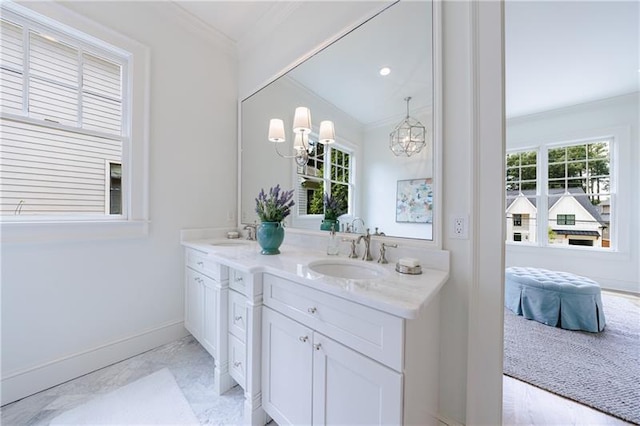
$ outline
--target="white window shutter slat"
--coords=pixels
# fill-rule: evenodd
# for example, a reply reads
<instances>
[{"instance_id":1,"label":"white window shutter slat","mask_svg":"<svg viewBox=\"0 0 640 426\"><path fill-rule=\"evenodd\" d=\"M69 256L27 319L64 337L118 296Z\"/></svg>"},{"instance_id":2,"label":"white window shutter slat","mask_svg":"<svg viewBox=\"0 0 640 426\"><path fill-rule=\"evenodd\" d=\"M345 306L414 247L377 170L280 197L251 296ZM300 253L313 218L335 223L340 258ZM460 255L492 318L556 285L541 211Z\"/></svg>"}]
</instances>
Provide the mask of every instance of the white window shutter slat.
<instances>
[{"instance_id":1,"label":"white window shutter slat","mask_svg":"<svg viewBox=\"0 0 640 426\"><path fill-rule=\"evenodd\" d=\"M52 83L34 79L30 79L29 102L29 115L33 118L47 120L71 126L77 126L78 113L77 90L72 89Z\"/></svg>"},{"instance_id":2,"label":"white window shutter slat","mask_svg":"<svg viewBox=\"0 0 640 426\"><path fill-rule=\"evenodd\" d=\"M0 102L2 106L2 112L18 114L22 113L23 99L23 74L12 71L1 69L0 72Z\"/></svg>"},{"instance_id":3,"label":"white window shutter slat","mask_svg":"<svg viewBox=\"0 0 640 426\"><path fill-rule=\"evenodd\" d=\"M59 42L46 38L38 33L30 32L30 72L31 76L45 79L60 84L64 84L73 87L77 87L79 82L78 73L78 50Z\"/></svg>"},{"instance_id":4,"label":"white window shutter slat","mask_svg":"<svg viewBox=\"0 0 640 426\"><path fill-rule=\"evenodd\" d=\"M24 62L23 51L22 28L23 27L3 20L0 27L0 59L3 68L8 68L14 70L23 70L23 60Z\"/></svg>"},{"instance_id":5,"label":"white window shutter slat","mask_svg":"<svg viewBox=\"0 0 640 426\"><path fill-rule=\"evenodd\" d=\"M82 100L83 106L83 128L115 134L120 134L122 129L122 96L121 77L122 67L119 65L90 54L83 54L83 96Z\"/></svg>"},{"instance_id":6,"label":"white window shutter slat","mask_svg":"<svg viewBox=\"0 0 640 426\"><path fill-rule=\"evenodd\" d=\"M75 133L71 131L50 128L34 124L2 119L0 123L0 138L2 142L2 149L0 153L0 215L12 215L20 202L22 215L43 214L92 214L103 215L105 208L105 161L120 162L122 157L122 141Z\"/></svg>"},{"instance_id":7,"label":"white window shutter slat","mask_svg":"<svg viewBox=\"0 0 640 426\"><path fill-rule=\"evenodd\" d=\"M23 54L24 50L22 37L23 29L21 26L2 20L0 28L0 62L1 66L0 83L0 95L1 111L6 112L20 114L23 109L23 67L24 59Z\"/></svg>"}]
</instances>

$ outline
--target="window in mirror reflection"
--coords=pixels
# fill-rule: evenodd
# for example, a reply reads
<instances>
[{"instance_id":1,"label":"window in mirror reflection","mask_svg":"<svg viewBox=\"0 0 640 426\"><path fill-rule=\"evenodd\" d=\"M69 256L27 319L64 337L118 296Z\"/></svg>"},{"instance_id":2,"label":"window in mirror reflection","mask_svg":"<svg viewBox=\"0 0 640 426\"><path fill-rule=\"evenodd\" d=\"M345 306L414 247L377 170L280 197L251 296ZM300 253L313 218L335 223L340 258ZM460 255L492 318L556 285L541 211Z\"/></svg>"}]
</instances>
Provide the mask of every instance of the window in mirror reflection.
<instances>
[{"instance_id":1,"label":"window in mirror reflection","mask_svg":"<svg viewBox=\"0 0 640 426\"><path fill-rule=\"evenodd\" d=\"M323 195L327 193L337 199L339 215L347 214L351 209L351 202L354 183L352 178L351 167L351 153L334 145L329 146L318 144L306 165L297 167L298 184L297 188L298 203L298 216L315 215L324 215Z\"/></svg>"}]
</instances>

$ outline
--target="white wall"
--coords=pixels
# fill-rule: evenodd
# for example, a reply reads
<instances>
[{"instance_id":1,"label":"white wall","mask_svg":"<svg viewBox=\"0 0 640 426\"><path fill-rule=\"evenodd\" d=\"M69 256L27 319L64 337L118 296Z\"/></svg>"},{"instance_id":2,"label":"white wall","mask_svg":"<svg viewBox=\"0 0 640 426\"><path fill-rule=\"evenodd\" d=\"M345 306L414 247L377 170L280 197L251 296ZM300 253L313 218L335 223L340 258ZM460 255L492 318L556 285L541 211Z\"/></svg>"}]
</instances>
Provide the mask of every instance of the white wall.
<instances>
[{"instance_id":1,"label":"white wall","mask_svg":"<svg viewBox=\"0 0 640 426\"><path fill-rule=\"evenodd\" d=\"M373 231L375 226L380 226L380 231L390 235L413 238L432 239L432 225L425 223L396 223L396 204L397 184L398 180L432 178L433 146L427 146L420 153L410 157L397 157L389 150L389 133L402 118L397 121L386 125L366 129L364 137L363 153L364 163L362 168L363 172L363 217L367 226ZM411 116L424 124L432 123L431 114L423 114L412 113Z\"/></svg>"},{"instance_id":2,"label":"white wall","mask_svg":"<svg viewBox=\"0 0 640 426\"><path fill-rule=\"evenodd\" d=\"M640 154L639 93L617 97L533 115L509 119L507 123L507 148L513 149L534 147L541 143L567 142L592 138L614 136L612 171L617 192L612 205L612 240L616 246L611 250L593 251L572 247L535 247L507 244L506 257L507 266L530 266L561 270L587 276L597 281L605 288L627 291L640 292L640 204L638 193Z\"/></svg>"},{"instance_id":3,"label":"white wall","mask_svg":"<svg viewBox=\"0 0 640 426\"><path fill-rule=\"evenodd\" d=\"M227 211L235 212L237 180L235 162L237 134L236 127L237 84L235 60L223 46L183 29L170 3L144 2L72 2L66 6L149 47L151 51L150 164L150 235L139 239L30 244L2 244L2 403L9 401L167 342L185 334L183 327L183 263L179 229L218 226L227 222ZM49 7L44 3L24 3L29 7L42 11Z\"/></svg>"}]
</instances>

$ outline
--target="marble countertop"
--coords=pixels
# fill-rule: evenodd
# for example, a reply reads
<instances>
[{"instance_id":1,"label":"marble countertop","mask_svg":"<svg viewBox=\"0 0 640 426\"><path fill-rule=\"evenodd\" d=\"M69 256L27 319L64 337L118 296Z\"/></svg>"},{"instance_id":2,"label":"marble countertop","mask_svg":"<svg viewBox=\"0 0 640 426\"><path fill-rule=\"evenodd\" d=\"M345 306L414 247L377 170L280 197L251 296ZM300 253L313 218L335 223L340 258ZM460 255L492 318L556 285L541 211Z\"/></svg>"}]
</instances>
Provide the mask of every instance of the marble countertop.
<instances>
[{"instance_id":1,"label":"marble countertop","mask_svg":"<svg viewBox=\"0 0 640 426\"><path fill-rule=\"evenodd\" d=\"M207 254L211 258L231 268L250 273L268 273L279 276L309 287L322 291L407 319L416 318L421 310L435 297L449 277L447 270L424 268L421 275L406 275L395 272L395 263L381 265L375 262L365 262L361 260L349 259L343 256L330 256L322 252L310 250L296 246L284 245L280 247L281 255L260 255L260 248L256 241L216 239L205 240L183 241L183 245ZM309 264L318 260L353 264L376 269L382 276L368 279L348 279L319 274L309 268Z\"/></svg>"}]
</instances>

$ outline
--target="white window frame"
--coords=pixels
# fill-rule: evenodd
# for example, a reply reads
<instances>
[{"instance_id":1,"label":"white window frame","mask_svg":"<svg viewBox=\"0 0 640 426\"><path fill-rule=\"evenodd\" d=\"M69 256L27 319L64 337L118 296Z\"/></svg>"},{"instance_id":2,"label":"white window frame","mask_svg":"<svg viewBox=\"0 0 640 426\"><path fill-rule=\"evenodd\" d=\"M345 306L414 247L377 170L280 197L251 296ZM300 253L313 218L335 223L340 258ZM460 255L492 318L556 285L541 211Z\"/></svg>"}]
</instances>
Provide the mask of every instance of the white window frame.
<instances>
[{"instance_id":1,"label":"white window frame","mask_svg":"<svg viewBox=\"0 0 640 426\"><path fill-rule=\"evenodd\" d=\"M536 152L536 193L526 197L529 198L536 198L536 239L533 243L527 232L527 238L520 241L511 240L507 239L504 243L519 246L527 245L530 246L539 246L541 245L539 233L540 219L538 213L541 197L540 183L543 176L541 160L542 162L541 146L529 146L525 147L507 150L505 154L505 174L503 182L506 192L506 156L513 154L529 152ZM505 209L505 230L507 226L507 221L511 220L512 228L511 236L512 238L516 227L513 223L513 218L507 218L507 214ZM521 173L518 182L520 186L519 192L522 193L521 183L522 185ZM530 216L528 219L528 224L533 220ZM507 195L505 191L505 206L507 199ZM521 165L518 167L521 172Z\"/></svg>"},{"instance_id":2,"label":"white window frame","mask_svg":"<svg viewBox=\"0 0 640 426\"><path fill-rule=\"evenodd\" d=\"M350 173L348 185L350 185L347 215L354 215L355 208L354 203L354 189L356 185L356 176L355 172L356 162L356 148L343 141L328 145L325 145L325 151L322 158L325 165L322 177L317 177L318 180L323 182L323 188L331 185L331 178L329 169L326 164L330 164L330 149L336 148L350 155L349 173ZM298 209L294 208L292 219L294 226L310 229L317 229L324 216L323 214L308 214L300 215ZM297 181L300 175L297 172L297 165L292 161L293 180L296 190L295 199L298 200L298 186Z\"/></svg>"},{"instance_id":3,"label":"white window frame","mask_svg":"<svg viewBox=\"0 0 640 426\"><path fill-rule=\"evenodd\" d=\"M148 190L149 79L150 59L149 49L145 46L52 2L36 2L20 5L6 1L1 3L2 13L29 21L64 41L70 39L84 43L89 52L94 52L91 45L111 46L112 54L118 56L127 55L131 72L123 72L124 86L130 87L129 96L123 98L123 118L123 135L128 135L122 148L123 180L123 215L90 217L69 215L61 217L37 216L30 217L22 216L15 218L3 217L0 223L3 243L40 242L74 240L127 238L147 235L149 227ZM25 121L38 121L22 117L11 117L3 113L3 117Z\"/></svg>"},{"instance_id":4,"label":"white window frame","mask_svg":"<svg viewBox=\"0 0 640 426\"><path fill-rule=\"evenodd\" d=\"M616 129L609 132L593 132L593 136L586 136L540 144L540 146L516 148L506 151L506 155L522 152L537 151L536 211L537 233L535 243L529 243L510 241L505 241L507 245L520 247L524 245L563 250L572 250L611 253L620 251L621 246L619 241L621 224L619 220L619 208L617 204L617 188L618 184L617 165L619 155L617 141L623 129ZM610 217L610 223L614 223L614 232L609 236L613 244L609 247L597 247L551 244L548 238L549 216L548 161L549 150L565 147L588 144L600 141L607 141L609 145L609 165L610 187L609 191L610 207L613 213ZM506 175L502 184L506 184ZM628 242L624 241L625 248Z\"/></svg>"}]
</instances>

